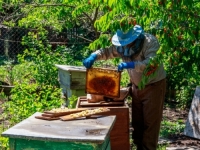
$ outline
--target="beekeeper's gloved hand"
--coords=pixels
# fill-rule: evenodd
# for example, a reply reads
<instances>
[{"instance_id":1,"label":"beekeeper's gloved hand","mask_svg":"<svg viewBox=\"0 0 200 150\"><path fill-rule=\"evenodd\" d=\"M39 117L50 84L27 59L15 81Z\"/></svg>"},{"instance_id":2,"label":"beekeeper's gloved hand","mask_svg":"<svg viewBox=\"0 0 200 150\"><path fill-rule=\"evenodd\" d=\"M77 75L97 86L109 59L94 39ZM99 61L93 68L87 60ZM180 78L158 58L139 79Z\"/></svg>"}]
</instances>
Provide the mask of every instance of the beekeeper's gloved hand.
<instances>
[{"instance_id":1,"label":"beekeeper's gloved hand","mask_svg":"<svg viewBox=\"0 0 200 150\"><path fill-rule=\"evenodd\" d=\"M90 68L93 64L97 58L97 54L94 53L92 54L87 58L83 61L83 65L87 68Z\"/></svg>"},{"instance_id":2,"label":"beekeeper's gloved hand","mask_svg":"<svg viewBox=\"0 0 200 150\"><path fill-rule=\"evenodd\" d=\"M133 62L123 62L119 64L118 67L118 71L123 71L123 69L134 69L135 67L135 63Z\"/></svg>"}]
</instances>

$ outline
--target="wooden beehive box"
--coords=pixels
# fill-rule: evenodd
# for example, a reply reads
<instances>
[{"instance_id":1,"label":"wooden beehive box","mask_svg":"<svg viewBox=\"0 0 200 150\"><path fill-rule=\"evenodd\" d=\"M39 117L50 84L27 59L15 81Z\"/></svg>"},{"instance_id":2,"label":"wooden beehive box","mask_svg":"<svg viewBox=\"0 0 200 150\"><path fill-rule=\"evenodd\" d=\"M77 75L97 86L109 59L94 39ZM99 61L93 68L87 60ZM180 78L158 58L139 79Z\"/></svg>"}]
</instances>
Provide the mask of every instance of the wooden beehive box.
<instances>
[{"instance_id":1,"label":"wooden beehive box","mask_svg":"<svg viewBox=\"0 0 200 150\"><path fill-rule=\"evenodd\" d=\"M86 77L86 73L84 72L70 71L69 70L70 76L70 89L73 90L81 89L85 89L85 84L86 80L85 82Z\"/></svg>"},{"instance_id":2,"label":"wooden beehive box","mask_svg":"<svg viewBox=\"0 0 200 150\"><path fill-rule=\"evenodd\" d=\"M77 66L59 65L55 65L58 69L58 79L60 86L62 89L62 93L67 95L68 98L72 96L73 95L79 96L81 95L85 95L85 91L86 75L86 68L81 66Z\"/></svg>"},{"instance_id":3,"label":"wooden beehive box","mask_svg":"<svg viewBox=\"0 0 200 150\"><path fill-rule=\"evenodd\" d=\"M35 118L35 116L40 116L43 114L37 111L36 113L14 126L2 133L2 136L9 138L9 149L12 150L75 150L79 149L84 150L110 150L110 131L113 127L114 121L115 123L116 117L114 116L109 116L98 118L92 119L80 119L69 121L63 121L59 120L49 121L38 119Z\"/></svg>"},{"instance_id":4,"label":"wooden beehive box","mask_svg":"<svg viewBox=\"0 0 200 150\"><path fill-rule=\"evenodd\" d=\"M129 107L125 106L124 103L117 102L115 103L93 103L87 103L87 101L86 96L82 96L78 98L77 105L76 107L79 108L83 108L106 107L110 109L110 111L103 114L104 115L110 116L111 115L115 115L116 117L116 121L110 135L111 145L111 149L116 150L130 150L130 146L129 131Z\"/></svg>"}]
</instances>

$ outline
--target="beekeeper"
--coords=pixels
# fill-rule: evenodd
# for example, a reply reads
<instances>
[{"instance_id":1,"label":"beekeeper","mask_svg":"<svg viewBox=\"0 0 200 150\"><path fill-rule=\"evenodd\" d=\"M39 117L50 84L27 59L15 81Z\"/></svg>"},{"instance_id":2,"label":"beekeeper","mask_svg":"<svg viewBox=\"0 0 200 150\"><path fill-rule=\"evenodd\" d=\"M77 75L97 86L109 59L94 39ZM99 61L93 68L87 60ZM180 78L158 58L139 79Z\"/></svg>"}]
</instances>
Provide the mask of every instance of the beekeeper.
<instances>
[{"instance_id":1,"label":"beekeeper","mask_svg":"<svg viewBox=\"0 0 200 150\"><path fill-rule=\"evenodd\" d=\"M143 72L150 60L150 58L155 57L158 50L160 46L158 41L155 36L148 33L145 33L141 26L136 25L125 33L121 30L117 30L116 34L112 37L112 46L102 49L97 50L94 52L87 58L83 61L83 65L87 68L92 67L93 63L98 60L105 60L114 58L119 57L122 59L122 62L118 64L118 71L122 71L125 69L127 69L130 79L132 86L132 123L133 130L132 136L134 143L137 147L138 150L156 150L159 135L160 125L162 117L163 109L163 105L165 96L166 86L166 73L164 69L162 64L158 66L156 71L156 75L150 78L148 82L142 90L138 89L138 85L141 81Z\"/></svg>"}]
</instances>

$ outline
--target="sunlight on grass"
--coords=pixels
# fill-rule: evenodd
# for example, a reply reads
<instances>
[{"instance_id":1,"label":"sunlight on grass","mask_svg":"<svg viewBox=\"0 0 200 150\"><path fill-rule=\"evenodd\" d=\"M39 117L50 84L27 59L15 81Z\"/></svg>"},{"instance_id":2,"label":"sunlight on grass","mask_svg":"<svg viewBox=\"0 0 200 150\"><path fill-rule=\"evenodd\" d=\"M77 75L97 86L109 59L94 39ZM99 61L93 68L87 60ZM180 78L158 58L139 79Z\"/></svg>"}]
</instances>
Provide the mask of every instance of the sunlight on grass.
<instances>
[{"instance_id":1,"label":"sunlight on grass","mask_svg":"<svg viewBox=\"0 0 200 150\"><path fill-rule=\"evenodd\" d=\"M165 119L161 122L161 126L160 135L162 137L169 137L169 136L174 134L178 134L184 131L185 125L183 121L182 120L178 120L175 122L168 121L164 118Z\"/></svg>"}]
</instances>

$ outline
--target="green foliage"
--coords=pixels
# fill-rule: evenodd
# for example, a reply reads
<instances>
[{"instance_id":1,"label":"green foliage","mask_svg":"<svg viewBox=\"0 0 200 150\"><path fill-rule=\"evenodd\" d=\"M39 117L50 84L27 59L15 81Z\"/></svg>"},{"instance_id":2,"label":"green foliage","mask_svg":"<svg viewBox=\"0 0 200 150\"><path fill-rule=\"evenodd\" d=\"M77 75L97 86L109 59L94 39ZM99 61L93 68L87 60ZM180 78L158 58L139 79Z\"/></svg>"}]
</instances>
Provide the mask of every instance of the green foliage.
<instances>
[{"instance_id":1,"label":"green foliage","mask_svg":"<svg viewBox=\"0 0 200 150\"><path fill-rule=\"evenodd\" d=\"M5 81L6 79L6 70L4 66L0 66L0 81Z\"/></svg>"},{"instance_id":2,"label":"green foliage","mask_svg":"<svg viewBox=\"0 0 200 150\"><path fill-rule=\"evenodd\" d=\"M3 109L4 111L0 119L4 121L4 120L9 121L9 126L5 126L4 124L1 124L0 129L4 128L2 131L0 130L1 133L5 130L30 116L36 112L43 112L46 110L52 110L53 108L57 108L61 107L62 101L60 97L61 91L61 89L54 86L37 84L34 80L33 80L28 83L17 84L12 91L12 98L8 101L6 101L3 105ZM8 147L8 138L0 137L0 148L6 150ZM71 108L75 108L77 99L77 97L73 96L70 99L70 103L69 107ZM5 97L2 92L1 94L0 92L0 97L1 99L5 98Z\"/></svg>"},{"instance_id":3,"label":"green foliage","mask_svg":"<svg viewBox=\"0 0 200 150\"><path fill-rule=\"evenodd\" d=\"M0 130L1 134L5 129L6 131L9 127L14 125L18 123L27 118L36 112L42 112L46 110L50 110L54 108L58 108L62 105L61 104L62 101L60 97L61 89L54 86L46 85L39 85L36 83L24 83L20 84L17 84L12 91L12 98L8 101L6 101L3 105L3 113L1 116L4 124L4 120L9 121L9 125L7 126L3 124L1 124L0 129L2 128L4 129L2 131ZM0 148L6 150L8 149L8 138L0 137Z\"/></svg>"},{"instance_id":4,"label":"green foliage","mask_svg":"<svg viewBox=\"0 0 200 150\"><path fill-rule=\"evenodd\" d=\"M181 120L173 121L175 122L168 121L164 119L161 123L161 127L160 134L161 137L169 137L171 135L182 133L184 131L185 125L183 121Z\"/></svg>"},{"instance_id":5,"label":"green foliage","mask_svg":"<svg viewBox=\"0 0 200 150\"><path fill-rule=\"evenodd\" d=\"M13 75L15 75L14 71L13 67L14 68L13 62L11 61L4 61L4 64L6 65L2 66L1 67L2 70L0 75L1 77L0 76L1 79L0 80L7 83L7 84L12 85L14 84L14 80L15 76Z\"/></svg>"},{"instance_id":6,"label":"green foliage","mask_svg":"<svg viewBox=\"0 0 200 150\"><path fill-rule=\"evenodd\" d=\"M78 97L74 95L72 95L72 96L67 99L69 99L69 103L68 108L72 109L75 108L76 108L76 104L77 104Z\"/></svg>"},{"instance_id":7,"label":"green foliage","mask_svg":"<svg viewBox=\"0 0 200 150\"><path fill-rule=\"evenodd\" d=\"M199 85L199 70L195 69L200 67L200 63L197 63L199 56L199 28L198 26L200 17L198 13L199 5L194 1L188 1L184 0L176 1L147 1L149 0L141 1L137 1L121 2L120 5L115 3L115 2L111 0L107 1L112 10L112 11L106 13L95 22L95 27L103 32L109 30L113 32L120 28L125 31L131 27L129 23L133 25L137 23L143 26L146 31L151 33L157 37L161 44L160 53L161 56L157 62L158 63L163 61L165 65L165 69L167 70L168 86L169 89L177 89L179 93L176 95L176 99L182 107L186 107L190 102L189 100L194 93L190 89L195 87L195 86ZM143 87L146 82L147 78L140 83L140 87ZM192 79L192 74L198 74L197 77L196 75L197 80ZM95 40L95 45L97 44L99 39ZM98 1L90 1L95 3ZM183 96L183 100L181 100L181 96ZM187 89L187 86L192 87ZM186 96L188 99L186 101ZM93 43L89 44L92 45Z\"/></svg>"},{"instance_id":8,"label":"green foliage","mask_svg":"<svg viewBox=\"0 0 200 150\"><path fill-rule=\"evenodd\" d=\"M107 34L102 34L99 38L99 39L94 41L93 43L89 45L89 48L92 50L94 50L102 48L106 48L106 47L111 45L111 37Z\"/></svg>"},{"instance_id":9,"label":"green foliage","mask_svg":"<svg viewBox=\"0 0 200 150\"><path fill-rule=\"evenodd\" d=\"M158 145L156 150L166 150L167 145L163 144L165 145Z\"/></svg>"},{"instance_id":10,"label":"green foliage","mask_svg":"<svg viewBox=\"0 0 200 150\"><path fill-rule=\"evenodd\" d=\"M6 95L2 92L0 90L0 98L2 102L7 99Z\"/></svg>"},{"instance_id":11,"label":"green foliage","mask_svg":"<svg viewBox=\"0 0 200 150\"><path fill-rule=\"evenodd\" d=\"M149 79L150 79L155 76L157 72L156 72L158 67L161 65L162 59L163 58L161 54L159 52L161 51L158 51L157 54L157 56L150 59L149 65L148 63L144 71L143 72L142 80L140 81L139 86L138 84L139 89L143 89L145 86L147 82L148 84Z\"/></svg>"},{"instance_id":12,"label":"green foliage","mask_svg":"<svg viewBox=\"0 0 200 150\"><path fill-rule=\"evenodd\" d=\"M121 74L121 78L120 85L122 87L126 87L129 82L130 84L130 81L129 76L127 70L126 72L122 72Z\"/></svg>"},{"instance_id":13,"label":"green foliage","mask_svg":"<svg viewBox=\"0 0 200 150\"><path fill-rule=\"evenodd\" d=\"M51 50L51 45L49 44L48 43L46 35L46 31L42 30L36 34L32 32L32 34L30 31L29 35L24 37L23 40L23 44L29 47L25 50L23 54L18 56L19 60L22 61L28 59L30 59L30 61L34 62L34 67L36 71L37 72L33 75L35 79L36 80L40 83L51 85L56 85L58 84L57 79L57 67L56 69L55 64L69 64L69 63L73 64L73 62L74 62L78 63L72 59L74 58L66 51L70 51L63 47L59 47L55 50Z\"/></svg>"},{"instance_id":14,"label":"green foliage","mask_svg":"<svg viewBox=\"0 0 200 150\"><path fill-rule=\"evenodd\" d=\"M8 141L9 139L4 137L0 137L0 148L3 150L9 150L9 145L8 144L9 142ZM1 129L0 131L1 133Z\"/></svg>"},{"instance_id":15,"label":"green foliage","mask_svg":"<svg viewBox=\"0 0 200 150\"><path fill-rule=\"evenodd\" d=\"M12 85L19 84L26 81L27 79L29 80L31 78L34 71L32 68L31 70L33 63L28 63L14 64L12 60L7 60L9 61L4 61L4 65L0 66L0 81L6 82L7 84Z\"/></svg>"},{"instance_id":16,"label":"green foliage","mask_svg":"<svg viewBox=\"0 0 200 150\"><path fill-rule=\"evenodd\" d=\"M9 75L14 78L15 89L14 87L11 101L5 104L5 117L10 119L11 124L14 124L29 116L36 111L42 111L56 106L59 107L61 102L58 88L56 64L82 65L82 59L92 51L99 48L103 48L111 45L110 39L117 29L121 29L125 31L137 24L141 25L146 31L151 33L157 37L160 43L160 56L156 59L156 63L164 62L165 69L167 69L168 89L177 91L176 100L183 107L189 105L196 86L200 84L200 80L199 70L200 66L199 59L200 54L199 47L199 37L200 33L199 26L199 12L200 6L197 1L189 0L171 0L173 1L157 0L152 1L148 0L139 1L131 0L85 0L81 1L77 0L64 0L66 1L54 0L22 0L18 1L14 0L6 1L0 0L0 7L1 13L5 16L2 24L10 26L16 26L30 28L35 28L27 36L23 38L23 43L27 48L22 55L19 55L18 59L20 64L18 69L13 68ZM85 44L80 44L79 47L72 45L66 48L59 47L54 51L46 38L48 34L47 29L50 30L62 31L64 29L69 29L77 26L81 27L88 32L83 32L80 39L91 42L88 48L83 48ZM162 122L164 129L162 135L167 135L175 132L176 130L182 132L183 126L179 123ZM122 75L121 85L125 86L129 81L127 74L123 72ZM115 67L121 60L116 59L107 63ZM74 107L76 97L72 97L70 107ZM107 64L104 62L95 63L95 65ZM0 138L0 140L5 142L7 140ZM4 77L8 74L1 73ZM9 118L11 114L15 116ZM13 15L14 11L18 13ZM26 72L29 68L29 73ZM149 66L154 65L150 63Z\"/></svg>"},{"instance_id":17,"label":"green foliage","mask_svg":"<svg viewBox=\"0 0 200 150\"><path fill-rule=\"evenodd\" d=\"M9 122L12 126L13 125L21 121L36 112L42 112L45 110L50 110L55 107L60 107L62 102L60 96L61 90L58 88L48 85L39 85L36 83L33 83L29 84L22 84L16 85L12 91L12 99L5 103L4 108L4 115L8 116Z\"/></svg>"}]
</instances>

